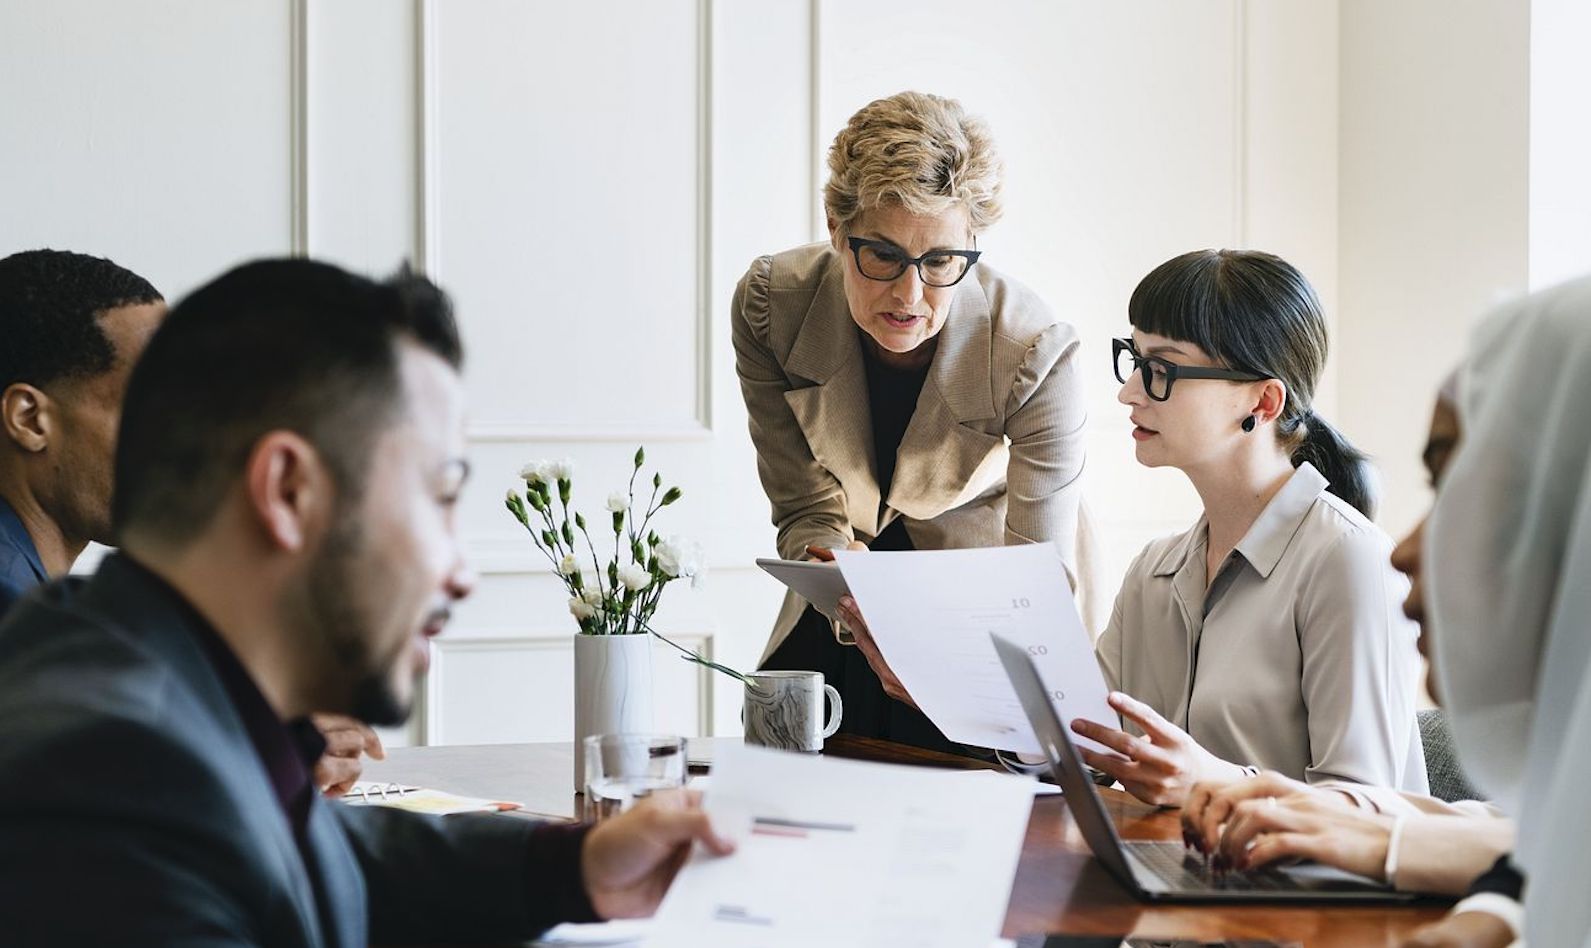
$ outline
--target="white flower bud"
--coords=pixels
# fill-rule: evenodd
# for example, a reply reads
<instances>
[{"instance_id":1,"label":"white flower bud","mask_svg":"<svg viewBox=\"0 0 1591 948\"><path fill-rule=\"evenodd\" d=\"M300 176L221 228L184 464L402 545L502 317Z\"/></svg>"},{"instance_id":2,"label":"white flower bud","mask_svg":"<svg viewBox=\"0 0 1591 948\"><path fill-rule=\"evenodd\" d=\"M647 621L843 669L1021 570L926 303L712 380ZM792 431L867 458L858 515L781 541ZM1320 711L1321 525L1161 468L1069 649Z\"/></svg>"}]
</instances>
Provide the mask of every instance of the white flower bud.
<instances>
[{"instance_id":1,"label":"white flower bud","mask_svg":"<svg viewBox=\"0 0 1591 948\"><path fill-rule=\"evenodd\" d=\"M594 608L600 606L603 600L603 595L600 590L593 588L587 588L582 591L581 595L585 603Z\"/></svg>"},{"instance_id":2,"label":"white flower bud","mask_svg":"<svg viewBox=\"0 0 1591 948\"><path fill-rule=\"evenodd\" d=\"M579 571L579 564L574 554L570 553L565 555L560 562L558 568L558 573L563 576L571 576Z\"/></svg>"},{"instance_id":3,"label":"white flower bud","mask_svg":"<svg viewBox=\"0 0 1591 948\"><path fill-rule=\"evenodd\" d=\"M637 592L646 588L651 583L651 575L641 566L632 564L618 569L618 575L621 583L626 589Z\"/></svg>"},{"instance_id":4,"label":"white flower bud","mask_svg":"<svg viewBox=\"0 0 1591 948\"><path fill-rule=\"evenodd\" d=\"M547 462L544 472L549 480L572 480L575 466L573 459L565 457L561 459Z\"/></svg>"},{"instance_id":5,"label":"white flower bud","mask_svg":"<svg viewBox=\"0 0 1591 948\"><path fill-rule=\"evenodd\" d=\"M524 465L518 475L529 484L545 483L547 479L547 469L549 461L533 461Z\"/></svg>"},{"instance_id":6,"label":"white flower bud","mask_svg":"<svg viewBox=\"0 0 1591 948\"><path fill-rule=\"evenodd\" d=\"M608 497L606 503L607 510L613 513L622 513L628 509L629 503L627 494L620 492L612 492Z\"/></svg>"},{"instance_id":7,"label":"white flower bud","mask_svg":"<svg viewBox=\"0 0 1591 948\"><path fill-rule=\"evenodd\" d=\"M578 620L583 621L595 617L596 609L581 598L570 598L568 601L568 608L571 614Z\"/></svg>"}]
</instances>

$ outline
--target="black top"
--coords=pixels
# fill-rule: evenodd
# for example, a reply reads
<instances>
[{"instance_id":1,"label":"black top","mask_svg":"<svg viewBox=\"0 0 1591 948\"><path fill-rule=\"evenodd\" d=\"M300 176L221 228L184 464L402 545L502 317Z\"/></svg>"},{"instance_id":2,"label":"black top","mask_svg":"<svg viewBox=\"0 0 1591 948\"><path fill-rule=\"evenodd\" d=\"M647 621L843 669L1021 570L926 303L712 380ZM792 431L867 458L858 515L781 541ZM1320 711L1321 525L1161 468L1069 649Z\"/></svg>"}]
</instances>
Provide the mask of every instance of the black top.
<instances>
[{"instance_id":1,"label":"black top","mask_svg":"<svg viewBox=\"0 0 1591 948\"><path fill-rule=\"evenodd\" d=\"M864 340L864 362L869 392L869 406L872 424L876 479L879 486L881 504L888 499L900 444L916 408L931 362L919 368L901 369L888 366L871 353Z\"/></svg>"}]
</instances>

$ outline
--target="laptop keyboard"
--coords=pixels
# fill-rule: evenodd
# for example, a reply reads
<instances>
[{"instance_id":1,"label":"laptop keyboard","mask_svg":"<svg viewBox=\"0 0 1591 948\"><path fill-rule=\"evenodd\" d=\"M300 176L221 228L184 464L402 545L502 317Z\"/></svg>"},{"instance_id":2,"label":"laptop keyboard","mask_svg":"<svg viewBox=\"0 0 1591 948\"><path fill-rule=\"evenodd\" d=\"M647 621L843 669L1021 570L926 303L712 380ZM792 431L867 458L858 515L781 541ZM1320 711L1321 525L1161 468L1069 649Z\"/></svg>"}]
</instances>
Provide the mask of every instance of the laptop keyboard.
<instances>
[{"instance_id":1,"label":"laptop keyboard","mask_svg":"<svg viewBox=\"0 0 1591 948\"><path fill-rule=\"evenodd\" d=\"M1297 885L1285 877L1273 872L1264 870L1248 873L1230 872L1223 875L1215 873L1206 865L1203 857L1177 843L1129 842L1125 845L1139 861L1177 891L1223 890L1228 891L1253 891L1297 889Z\"/></svg>"}]
</instances>

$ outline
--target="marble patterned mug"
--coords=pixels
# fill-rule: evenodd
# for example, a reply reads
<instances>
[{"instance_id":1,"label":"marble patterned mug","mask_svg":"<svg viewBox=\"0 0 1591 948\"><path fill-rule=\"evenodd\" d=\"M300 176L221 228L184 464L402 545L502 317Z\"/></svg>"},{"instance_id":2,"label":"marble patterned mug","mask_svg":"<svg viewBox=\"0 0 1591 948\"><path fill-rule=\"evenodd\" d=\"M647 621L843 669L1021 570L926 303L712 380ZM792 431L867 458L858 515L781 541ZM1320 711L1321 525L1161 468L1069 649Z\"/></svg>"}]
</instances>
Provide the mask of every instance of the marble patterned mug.
<instances>
[{"instance_id":1,"label":"marble patterned mug","mask_svg":"<svg viewBox=\"0 0 1591 948\"><path fill-rule=\"evenodd\" d=\"M743 714L744 735L746 743L781 749L815 753L822 749L824 740L837 732L842 718L843 707L840 695L834 687L825 683L821 671L779 671L748 672L745 677ZM832 717L825 723L823 719L823 700L826 693L831 703Z\"/></svg>"}]
</instances>

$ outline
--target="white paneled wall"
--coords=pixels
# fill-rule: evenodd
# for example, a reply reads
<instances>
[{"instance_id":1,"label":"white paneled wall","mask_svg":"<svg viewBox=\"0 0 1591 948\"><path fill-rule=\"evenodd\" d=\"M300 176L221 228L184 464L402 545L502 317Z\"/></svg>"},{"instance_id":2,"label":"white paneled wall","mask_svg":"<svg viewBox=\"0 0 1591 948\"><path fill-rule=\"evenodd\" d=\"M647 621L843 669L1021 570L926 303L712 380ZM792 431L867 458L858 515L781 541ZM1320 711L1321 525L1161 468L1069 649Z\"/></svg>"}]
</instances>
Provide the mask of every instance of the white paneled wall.
<instances>
[{"instance_id":1,"label":"white paneled wall","mask_svg":"<svg viewBox=\"0 0 1591 948\"><path fill-rule=\"evenodd\" d=\"M625 478L637 443L685 494L660 529L701 539L711 567L705 590L671 590L658 626L738 667L754 663L776 610L779 588L750 564L774 548L733 369L726 310L733 287L752 257L819 237L825 147L849 114L871 99L910 87L954 96L989 120L1007 161L1006 219L981 241L990 263L1030 284L1082 332L1092 425L1088 482L1114 578L1144 541L1192 521L1196 502L1180 475L1137 467L1106 355L1136 280L1168 256L1202 246L1258 246L1288 255L1311 276L1334 313L1339 289L1339 208L1339 156L1375 161L1365 142L1340 146L1340 66L1376 57L1374 4L1356 4L1340 29L1338 2L1263 4L1237 0L1154 0L1132 3L817 0L7 0L0 16L0 252L45 244L103 253L141 271L172 295L249 256L303 251L380 274L407 257L453 292L467 341L474 483L460 515L481 584L439 645L412 738L447 743L567 739L571 729L571 624L560 587L501 504L524 460L568 456L578 464L577 502L591 511ZM693 734L738 728L738 692L659 650L658 726ZM1372 214L1354 217L1356 240L1374 231ZM1340 399L1329 379L1322 404L1329 416Z\"/></svg>"}]
</instances>

